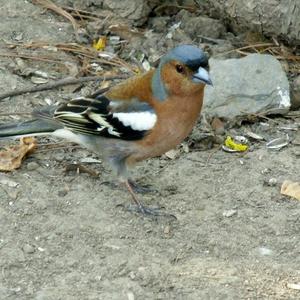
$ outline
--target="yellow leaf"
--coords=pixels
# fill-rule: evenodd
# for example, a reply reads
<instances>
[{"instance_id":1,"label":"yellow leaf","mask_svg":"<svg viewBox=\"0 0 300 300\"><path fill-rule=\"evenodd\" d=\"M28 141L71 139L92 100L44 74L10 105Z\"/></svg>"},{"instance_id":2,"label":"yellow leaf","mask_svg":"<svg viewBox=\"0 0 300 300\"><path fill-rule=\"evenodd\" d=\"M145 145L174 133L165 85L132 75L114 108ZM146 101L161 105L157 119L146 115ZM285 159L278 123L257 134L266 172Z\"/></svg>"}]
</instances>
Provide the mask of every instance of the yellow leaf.
<instances>
[{"instance_id":1,"label":"yellow leaf","mask_svg":"<svg viewBox=\"0 0 300 300\"><path fill-rule=\"evenodd\" d=\"M93 44L93 48L97 50L97 51L101 51L105 49L106 45L106 41L108 39L105 37L101 37L97 40L99 41L95 41L94 39Z\"/></svg>"},{"instance_id":2,"label":"yellow leaf","mask_svg":"<svg viewBox=\"0 0 300 300\"><path fill-rule=\"evenodd\" d=\"M235 142L232 138L233 137L228 136L227 137L224 144L225 144L225 146L233 150L240 151L238 152L243 152L248 150L248 145Z\"/></svg>"}]
</instances>

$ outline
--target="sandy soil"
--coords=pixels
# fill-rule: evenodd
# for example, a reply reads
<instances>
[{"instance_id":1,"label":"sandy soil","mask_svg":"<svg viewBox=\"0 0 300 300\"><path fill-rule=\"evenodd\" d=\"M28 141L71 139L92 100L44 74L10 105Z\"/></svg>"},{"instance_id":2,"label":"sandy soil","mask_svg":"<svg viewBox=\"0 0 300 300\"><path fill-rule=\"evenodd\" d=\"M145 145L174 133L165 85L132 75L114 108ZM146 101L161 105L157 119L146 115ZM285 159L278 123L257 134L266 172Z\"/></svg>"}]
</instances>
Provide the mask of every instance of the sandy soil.
<instances>
[{"instance_id":1,"label":"sandy soil","mask_svg":"<svg viewBox=\"0 0 300 300\"><path fill-rule=\"evenodd\" d=\"M251 151L243 155L226 153L216 149L183 153L176 159L156 158L143 163L135 169L134 176L143 184L150 185L158 191L140 196L147 205L160 206L177 216L177 220L144 217L124 211L118 204L127 204L130 198L124 189L101 183L113 179L110 170L101 164L88 165L100 173L99 179L84 173L65 172L65 165L86 157L98 158L84 149L67 149L52 151L39 151L26 160L20 169L8 174L0 174L0 299L34 299L38 300L77 299L292 299L300 299L299 291L290 288L289 284L300 283L300 248L299 241L300 219L300 202L280 195L280 184L284 179L299 180L299 146L291 144L277 153L266 150L264 143L256 143ZM1 37L8 40L22 31L25 40L42 38L54 41L67 41L72 34L71 26L50 14L41 14L42 10L23 1L10 1L2 5L0 29ZM67 93L67 89L11 98L0 102L1 112L30 110L39 104L45 104L44 97L58 100ZM2 57L0 63L1 91L31 84L29 80L13 74L8 66L14 60ZM28 28L21 25L23 20L29 17ZM278 181L273 185L266 184L271 177ZM270 121L275 136L277 125ZM234 129L237 133L243 132L244 126ZM1 123L9 119L1 117ZM292 133L299 138L299 132ZM42 138L41 143L49 141ZM289 122L277 119L278 122Z\"/></svg>"}]
</instances>

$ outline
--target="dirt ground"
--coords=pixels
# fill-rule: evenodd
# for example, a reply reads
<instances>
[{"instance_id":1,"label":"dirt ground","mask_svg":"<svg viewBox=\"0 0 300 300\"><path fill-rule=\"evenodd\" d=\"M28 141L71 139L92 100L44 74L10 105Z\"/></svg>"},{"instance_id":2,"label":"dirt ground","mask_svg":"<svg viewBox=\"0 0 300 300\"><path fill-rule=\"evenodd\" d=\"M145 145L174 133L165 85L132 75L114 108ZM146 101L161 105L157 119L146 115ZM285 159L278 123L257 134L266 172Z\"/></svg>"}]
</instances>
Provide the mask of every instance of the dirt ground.
<instances>
[{"instance_id":1,"label":"dirt ground","mask_svg":"<svg viewBox=\"0 0 300 300\"><path fill-rule=\"evenodd\" d=\"M38 300L77 299L238 299L300 299L300 291L290 287L300 282L300 202L280 195L280 185L284 179L299 180L299 145L291 143L280 151L268 151L263 143L253 143L253 149L245 154L226 153L216 147L202 151L191 150L175 159L157 158L144 162L134 170L133 177L143 184L150 185L158 192L140 195L145 204L152 206L162 206L165 211L173 213L177 219L143 217L126 211L117 205L129 203L130 198L127 192L121 188L103 183L114 179L109 169L101 164L87 165L100 173L99 178L83 173L65 172L65 165L86 157L98 159L95 155L83 149L39 150L25 161L21 168L11 173L0 173L0 299L34 299ZM10 40L21 33L24 40L69 41L73 30L69 24L49 13L43 14L41 9L24 1L1 1L0 21L0 31L2 40ZM47 97L58 101L68 93L67 89L9 98L0 102L0 112L28 111L40 104L46 104L43 100ZM0 88L1 92L31 84L28 79L13 74L8 66L13 62L13 58L1 57L0 68L1 81ZM272 139L285 133L276 122L288 124L292 121L282 119L267 120L271 129L267 133ZM237 127L231 130L239 133L256 124ZM299 130L288 133L299 139ZM5 117L0 117L2 123L13 119ZM39 143L47 143L48 139L42 138ZM5 51L2 41L1 51Z\"/></svg>"}]
</instances>

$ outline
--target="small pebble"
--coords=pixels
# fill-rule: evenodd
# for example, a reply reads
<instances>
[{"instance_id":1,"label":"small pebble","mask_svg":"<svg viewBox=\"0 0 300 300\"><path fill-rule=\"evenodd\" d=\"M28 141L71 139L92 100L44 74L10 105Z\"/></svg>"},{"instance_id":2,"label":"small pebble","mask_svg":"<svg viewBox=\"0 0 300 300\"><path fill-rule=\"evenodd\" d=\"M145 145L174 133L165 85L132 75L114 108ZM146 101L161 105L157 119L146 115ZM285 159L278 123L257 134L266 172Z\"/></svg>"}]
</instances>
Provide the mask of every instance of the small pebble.
<instances>
[{"instance_id":1,"label":"small pebble","mask_svg":"<svg viewBox=\"0 0 300 300\"><path fill-rule=\"evenodd\" d=\"M30 161L27 165L27 170L32 171L33 171L39 168L39 164L37 162L33 161L31 163Z\"/></svg>"},{"instance_id":2,"label":"small pebble","mask_svg":"<svg viewBox=\"0 0 300 300\"><path fill-rule=\"evenodd\" d=\"M259 254L264 255L262 256L267 256L272 255L273 251L271 249L264 247L259 247L258 250Z\"/></svg>"},{"instance_id":3,"label":"small pebble","mask_svg":"<svg viewBox=\"0 0 300 300\"><path fill-rule=\"evenodd\" d=\"M224 211L222 215L224 216L222 217L231 217L237 214L237 210L231 209L232 210L228 210Z\"/></svg>"},{"instance_id":4,"label":"small pebble","mask_svg":"<svg viewBox=\"0 0 300 300\"><path fill-rule=\"evenodd\" d=\"M169 235L171 230L170 226L168 224L164 229L164 234Z\"/></svg>"},{"instance_id":5,"label":"small pebble","mask_svg":"<svg viewBox=\"0 0 300 300\"><path fill-rule=\"evenodd\" d=\"M136 276L134 272L132 271L129 273L129 277L133 280L137 277Z\"/></svg>"},{"instance_id":6,"label":"small pebble","mask_svg":"<svg viewBox=\"0 0 300 300\"><path fill-rule=\"evenodd\" d=\"M59 197L63 197L67 195L68 192L65 188L64 190L60 190L58 191L58 195Z\"/></svg>"},{"instance_id":7,"label":"small pebble","mask_svg":"<svg viewBox=\"0 0 300 300\"><path fill-rule=\"evenodd\" d=\"M300 283L287 283L287 287L291 289L298 290L300 290Z\"/></svg>"},{"instance_id":8,"label":"small pebble","mask_svg":"<svg viewBox=\"0 0 300 300\"><path fill-rule=\"evenodd\" d=\"M265 185L270 186L272 187L277 185L278 182L276 178L269 178L271 179L266 179L264 182Z\"/></svg>"},{"instance_id":9,"label":"small pebble","mask_svg":"<svg viewBox=\"0 0 300 300\"><path fill-rule=\"evenodd\" d=\"M8 191L8 195L12 200L16 200L18 196L19 192L20 191L15 190L13 191Z\"/></svg>"},{"instance_id":10,"label":"small pebble","mask_svg":"<svg viewBox=\"0 0 300 300\"><path fill-rule=\"evenodd\" d=\"M268 168L266 168L262 170L261 173L263 174L267 174L271 172L272 171Z\"/></svg>"},{"instance_id":11,"label":"small pebble","mask_svg":"<svg viewBox=\"0 0 300 300\"><path fill-rule=\"evenodd\" d=\"M23 251L28 254L31 254L35 252L35 248L31 245L29 244L25 244L23 247Z\"/></svg>"},{"instance_id":12,"label":"small pebble","mask_svg":"<svg viewBox=\"0 0 300 300\"><path fill-rule=\"evenodd\" d=\"M300 150L295 149L293 152L293 154L297 157L295 158L299 158L300 156Z\"/></svg>"},{"instance_id":13,"label":"small pebble","mask_svg":"<svg viewBox=\"0 0 300 300\"><path fill-rule=\"evenodd\" d=\"M127 293L127 299L130 300L134 300L135 298L134 294L130 291L128 292Z\"/></svg>"}]
</instances>

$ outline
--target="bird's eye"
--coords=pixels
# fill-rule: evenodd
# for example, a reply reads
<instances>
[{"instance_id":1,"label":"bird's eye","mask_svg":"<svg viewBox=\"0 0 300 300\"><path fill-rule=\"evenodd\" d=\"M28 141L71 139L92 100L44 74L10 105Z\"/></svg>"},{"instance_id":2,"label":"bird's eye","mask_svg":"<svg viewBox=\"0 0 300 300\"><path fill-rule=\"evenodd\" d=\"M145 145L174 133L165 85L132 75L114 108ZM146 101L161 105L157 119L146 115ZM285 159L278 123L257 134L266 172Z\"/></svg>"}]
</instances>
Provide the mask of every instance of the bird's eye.
<instances>
[{"instance_id":1,"label":"bird's eye","mask_svg":"<svg viewBox=\"0 0 300 300\"><path fill-rule=\"evenodd\" d=\"M183 73L184 71L184 67L183 66L178 64L177 66L176 64L176 69L178 73Z\"/></svg>"}]
</instances>

